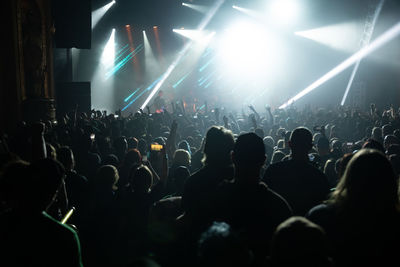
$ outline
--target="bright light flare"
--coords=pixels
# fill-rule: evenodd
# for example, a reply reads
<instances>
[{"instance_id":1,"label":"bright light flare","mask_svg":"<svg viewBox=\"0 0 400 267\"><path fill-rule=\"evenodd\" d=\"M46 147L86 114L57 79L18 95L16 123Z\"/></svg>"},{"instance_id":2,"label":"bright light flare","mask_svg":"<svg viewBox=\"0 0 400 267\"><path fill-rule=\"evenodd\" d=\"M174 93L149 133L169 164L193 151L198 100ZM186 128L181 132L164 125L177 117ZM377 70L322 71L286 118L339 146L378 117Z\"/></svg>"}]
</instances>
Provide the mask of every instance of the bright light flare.
<instances>
[{"instance_id":1,"label":"bright light flare","mask_svg":"<svg viewBox=\"0 0 400 267\"><path fill-rule=\"evenodd\" d=\"M361 59L367 56L395 38L400 34L400 22L399 22L375 40L369 45L359 51L326 74L299 93L284 104L279 107L281 109L285 108L301 98L331 79L340 73L354 64Z\"/></svg>"},{"instance_id":2,"label":"bright light flare","mask_svg":"<svg viewBox=\"0 0 400 267\"><path fill-rule=\"evenodd\" d=\"M262 19L262 15L261 13L250 9L244 8L234 5L233 4L232 8L237 10L245 14L250 16L251 17L258 19Z\"/></svg>"},{"instance_id":3,"label":"bright light flare","mask_svg":"<svg viewBox=\"0 0 400 267\"><path fill-rule=\"evenodd\" d=\"M110 37L105 46L101 57L101 63L105 65L107 67L112 67L113 63L114 65L115 55L115 29L113 29L111 33Z\"/></svg>"},{"instance_id":4,"label":"bright light flare","mask_svg":"<svg viewBox=\"0 0 400 267\"><path fill-rule=\"evenodd\" d=\"M148 104L161 87L174 70L179 63L192 46L192 42L189 42L189 43L185 45L181 51L180 51L175 59L162 76L161 80L159 81L153 90L144 102L142 106L141 105L141 109L144 109ZM210 21L215 15L225 1L226 0L218 0L213 6L207 13L199 25L197 29L201 31L207 26Z\"/></svg>"},{"instance_id":5,"label":"bright light flare","mask_svg":"<svg viewBox=\"0 0 400 267\"><path fill-rule=\"evenodd\" d=\"M196 42L202 43L205 44L209 43L211 37L212 38L215 34L215 32L211 32L200 30L191 30L173 29L173 33L174 32Z\"/></svg>"},{"instance_id":6,"label":"bright light flare","mask_svg":"<svg viewBox=\"0 0 400 267\"><path fill-rule=\"evenodd\" d=\"M101 19L106 13L116 2L117 1L113 1L109 3L98 9L92 12L92 30L96 26Z\"/></svg>"},{"instance_id":7,"label":"bright light flare","mask_svg":"<svg viewBox=\"0 0 400 267\"><path fill-rule=\"evenodd\" d=\"M272 0L268 8L268 16L273 17L274 21L280 24L286 25L295 23L298 20L300 12L300 8L299 1L297 0Z\"/></svg>"},{"instance_id":8,"label":"bright light flare","mask_svg":"<svg viewBox=\"0 0 400 267\"><path fill-rule=\"evenodd\" d=\"M272 67L277 65L279 61L283 59L283 54L282 49L277 38L261 26L244 22L239 22L225 31L218 44L218 59L222 67L233 74L237 74L241 77L252 77L266 74Z\"/></svg>"},{"instance_id":9,"label":"bright light flare","mask_svg":"<svg viewBox=\"0 0 400 267\"><path fill-rule=\"evenodd\" d=\"M358 22L346 22L348 23L343 23L309 30L296 32L295 34L302 37L309 39L337 50L344 51L354 53L359 47L360 40L363 32L363 27L362 23Z\"/></svg>"},{"instance_id":10,"label":"bright light flare","mask_svg":"<svg viewBox=\"0 0 400 267\"><path fill-rule=\"evenodd\" d=\"M210 8L206 6L193 4L186 3L182 3L182 6L184 6L192 9L196 11L204 14L207 13L207 12Z\"/></svg>"}]
</instances>

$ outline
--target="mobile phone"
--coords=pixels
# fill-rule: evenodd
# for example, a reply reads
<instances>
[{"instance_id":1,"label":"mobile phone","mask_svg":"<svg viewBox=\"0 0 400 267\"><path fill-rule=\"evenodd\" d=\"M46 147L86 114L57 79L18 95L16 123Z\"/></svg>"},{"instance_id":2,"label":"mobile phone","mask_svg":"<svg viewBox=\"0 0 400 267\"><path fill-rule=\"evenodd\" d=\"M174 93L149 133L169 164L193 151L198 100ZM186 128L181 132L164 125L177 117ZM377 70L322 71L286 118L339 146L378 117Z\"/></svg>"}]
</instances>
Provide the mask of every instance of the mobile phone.
<instances>
[{"instance_id":1,"label":"mobile phone","mask_svg":"<svg viewBox=\"0 0 400 267\"><path fill-rule=\"evenodd\" d=\"M347 145L347 146L351 147L349 146L353 146L353 143L352 142L348 142Z\"/></svg>"},{"instance_id":2,"label":"mobile phone","mask_svg":"<svg viewBox=\"0 0 400 267\"><path fill-rule=\"evenodd\" d=\"M151 144L151 150L154 151L161 151L163 149L163 145L155 144Z\"/></svg>"},{"instance_id":3,"label":"mobile phone","mask_svg":"<svg viewBox=\"0 0 400 267\"><path fill-rule=\"evenodd\" d=\"M90 136L90 139L93 140L95 139L95 134L92 133Z\"/></svg>"},{"instance_id":4,"label":"mobile phone","mask_svg":"<svg viewBox=\"0 0 400 267\"><path fill-rule=\"evenodd\" d=\"M147 155L143 155L142 158L142 162L148 161L147 160Z\"/></svg>"}]
</instances>

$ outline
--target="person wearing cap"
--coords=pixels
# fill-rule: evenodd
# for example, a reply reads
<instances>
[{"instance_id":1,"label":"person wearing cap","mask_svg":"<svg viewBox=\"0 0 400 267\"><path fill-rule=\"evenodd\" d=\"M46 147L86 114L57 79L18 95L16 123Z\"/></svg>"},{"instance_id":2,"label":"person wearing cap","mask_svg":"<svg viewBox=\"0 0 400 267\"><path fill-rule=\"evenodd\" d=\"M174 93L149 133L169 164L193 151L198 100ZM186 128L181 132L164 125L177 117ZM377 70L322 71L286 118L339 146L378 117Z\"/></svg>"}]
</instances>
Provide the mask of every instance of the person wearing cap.
<instances>
[{"instance_id":1,"label":"person wearing cap","mask_svg":"<svg viewBox=\"0 0 400 267\"><path fill-rule=\"evenodd\" d=\"M306 127L299 127L294 130L290 136L289 145L291 152L290 159L286 161L278 162L269 166L265 173L263 180L270 188L286 199L292 208L295 215L304 216L311 208L327 199L330 191L328 180L324 174L310 163L308 153L313 148L312 137L312 133Z\"/></svg>"}]
</instances>

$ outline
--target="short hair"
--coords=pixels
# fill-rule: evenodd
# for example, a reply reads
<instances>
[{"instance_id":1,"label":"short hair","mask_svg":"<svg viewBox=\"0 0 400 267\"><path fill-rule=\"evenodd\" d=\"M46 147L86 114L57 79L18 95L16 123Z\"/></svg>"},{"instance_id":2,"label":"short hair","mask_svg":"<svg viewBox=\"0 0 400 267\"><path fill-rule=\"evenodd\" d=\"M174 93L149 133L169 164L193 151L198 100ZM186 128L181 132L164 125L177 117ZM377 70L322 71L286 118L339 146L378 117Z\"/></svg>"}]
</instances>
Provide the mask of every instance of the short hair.
<instances>
[{"instance_id":1,"label":"short hair","mask_svg":"<svg viewBox=\"0 0 400 267\"><path fill-rule=\"evenodd\" d=\"M190 154L187 150L183 149L177 149L174 154L173 157L173 164L180 166L184 166L187 167L189 166L191 162L191 158Z\"/></svg>"},{"instance_id":2,"label":"short hair","mask_svg":"<svg viewBox=\"0 0 400 267\"><path fill-rule=\"evenodd\" d=\"M243 165L252 166L256 165L263 164L265 160L265 149L263 141L259 136L254 133L248 133L239 136L236 142L233 150L235 163L236 165L243 166Z\"/></svg>"},{"instance_id":3,"label":"short hair","mask_svg":"<svg viewBox=\"0 0 400 267\"><path fill-rule=\"evenodd\" d=\"M292 133L290 137L290 145L292 149L298 149L296 148L303 149L311 149L311 148L313 144L313 138L312 134L310 130L304 127L297 127Z\"/></svg>"},{"instance_id":4,"label":"short hair","mask_svg":"<svg viewBox=\"0 0 400 267\"><path fill-rule=\"evenodd\" d=\"M206 165L210 164L214 164L227 165L231 164L231 152L234 146L234 138L232 132L221 126L212 126L207 132L205 141L204 150L204 157L202 161Z\"/></svg>"},{"instance_id":5,"label":"short hair","mask_svg":"<svg viewBox=\"0 0 400 267\"><path fill-rule=\"evenodd\" d=\"M330 266L330 260L328 254L325 231L321 227L302 217L291 217L278 226L273 236L271 246L271 260L272 266Z\"/></svg>"},{"instance_id":6,"label":"short hair","mask_svg":"<svg viewBox=\"0 0 400 267\"><path fill-rule=\"evenodd\" d=\"M150 170L147 166L143 165L140 165L140 166L132 170L131 174L130 175L130 185L134 192L143 192L147 193L151 187L153 183L153 176Z\"/></svg>"},{"instance_id":7,"label":"short hair","mask_svg":"<svg viewBox=\"0 0 400 267\"><path fill-rule=\"evenodd\" d=\"M116 185L119 179L119 177L118 170L112 165L103 165L98 169L94 183L94 186L98 189L111 190L115 190L117 189Z\"/></svg>"}]
</instances>

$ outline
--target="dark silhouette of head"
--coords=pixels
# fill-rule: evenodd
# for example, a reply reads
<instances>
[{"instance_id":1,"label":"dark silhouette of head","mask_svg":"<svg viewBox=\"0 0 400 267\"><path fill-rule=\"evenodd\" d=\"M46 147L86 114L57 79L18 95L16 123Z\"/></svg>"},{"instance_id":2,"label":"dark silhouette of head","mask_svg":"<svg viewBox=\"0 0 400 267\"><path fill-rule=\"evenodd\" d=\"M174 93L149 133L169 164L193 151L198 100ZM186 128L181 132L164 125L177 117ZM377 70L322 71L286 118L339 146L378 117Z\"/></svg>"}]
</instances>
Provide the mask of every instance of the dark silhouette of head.
<instances>
[{"instance_id":1,"label":"dark silhouette of head","mask_svg":"<svg viewBox=\"0 0 400 267\"><path fill-rule=\"evenodd\" d=\"M307 155L308 153L311 149L313 145L312 140L313 140L312 133L307 128L303 127L297 127L292 133L290 137L289 144L290 147L292 152L292 157L295 158L299 158L308 159Z\"/></svg>"},{"instance_id":2,"label":"dark silhouette of head","mask_svg":"<svg viewBox=\"0 0 400 267\"><path fill-rule=\"evenodd\" d=\"M130 184L131 188L134 192L141 193L148 193L153 183L153 176L151 172L148 167L144 165L140 165L139 167L133 169L130 175Z\"/></svg>"},{"instance_id":3,"label":"dark silhouette of head","mask_svg":"<svg viewBox=\"0 0 400 267\"><path fill-rule=\"evenodd\" d=\"M29 178L25 180L25 186L23 189L25 197L27 204L33 211L43 211L47 209L52 203L55 198L62 183L64 178L65 170L62 164L55 160L47 158L33 162L28 168Z\"/></svg>"},{"instance_id":4,"label":"dark silhouette of head","mask_svg":"<svg viewBox=\"0 0 400 267\"><path fill-rule=\"evenodd\" d=\"M110 191L110 192L117 189L116 185L119 179L119 177L118 170L112 165L102 165L98 170L95 177L94 184L96 191Z\"/></svg>"},{"instance_id":5,"label":"dark silhouette of head","mask_svg":"<svg viewBox=\"0 0 400 267\"><path fill-rule=\"evenodd\" d=\"M214 222L210 228L202 234L199 241L198 256L200 266L214 267L221 266L250 266L252 262L252 255L248 249L240 239L233 231L229 225L223 222Z\"/></svg>"},{"instance_id":6,"label":"dark silhouette of head","mask_svg":"<svg viewBox=\"0 0 400 267\"><path fill-rule=\"evenodd\" d=\"M362 146L362 148L373 149L375 149L381 151L383 153L385 153L385 150L382 144L376 140L374 139L368 139Z\"/></svg>"},{"instance_id":7,"label":"dark silhouette of head","mask_svg":"<svg viewBox=\"0 0 400 267\"><path fill-rule=\"evenodd\" d=\"M222 127L213 126L207 131L204 148L204 154L203 163L206 165L218 165L223 166L231 164L231 152L233 148L234 144L234 138L232 132Z\"/></svg>"},{"instance_id":8,"label":"dark silhouette of head","mask_svg":"<svg viewBox=\"0 0 400 267\"><path fill-rule=\"evenodd\" d=\"M272 239L271 246L271 256L270 260L271 266L276 267L303 266L326 267L331 266L331 262L328 256L327 250L325 233L322 228L302 217L291 217L279 225L276 230Z\"/></svg>"},{"instance_id":9,"label":"dark silhouette of head","mask_svg":"<svg viewBox=\"0 0 400 267\"><path fill-rule=\"evenodd\" d=\"M344 174L332 196L333 201L340 204L344 207L356 207L360 210L367 210L373 212L397 209L399 204L398 193L398 181L390 162L383 153L377 150L369 149L362 149L354 155L348 164Z\"/></svg>"},{"instance_id":10,"label":"dark silhouette of head","mask_svg":"<svg viewBox=\"0 0 400 267\"><path fill-rule=\"evenodd\" d=\"M263 141L259 136L254 133L245 133L247 134L240 135L237 140L234 147L232 155L233 162L237 170L253 170L258 171L264 163L266 159L265 153L265 149Z\"/></svg>"},{"instance_id":11,"label":"dark silhouette of head","mask_svg":"<svg viewBox=\"0 0 400 267\"><path fill-rule=\"evenodd\" d=\"M142 157L140 151L137 149L130 149L126 154L122 165L129 166L137 164L141 164L142 160Z\"/></svg>"}]
</instances>

